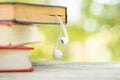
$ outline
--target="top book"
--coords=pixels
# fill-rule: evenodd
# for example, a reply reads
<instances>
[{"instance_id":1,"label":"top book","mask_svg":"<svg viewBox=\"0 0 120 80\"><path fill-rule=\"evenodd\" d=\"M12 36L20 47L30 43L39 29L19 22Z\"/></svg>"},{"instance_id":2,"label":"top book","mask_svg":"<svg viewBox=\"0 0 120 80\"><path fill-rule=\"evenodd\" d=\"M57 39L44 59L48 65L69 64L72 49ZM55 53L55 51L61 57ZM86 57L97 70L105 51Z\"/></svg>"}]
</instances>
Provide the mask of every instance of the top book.
<instances>
[{"instance_id":1,"label":"top book","mask_svg":"<svg viewBox=\"0 0 120 80\"><path fill-rule=\"evenodd\" d=\"M9 21L22 23L33 24L55 24L59 23L58 18L57 20L56 15L61 17L63 22L66 23L67 23L67 8L62 6L58 6L46 5L32 4L28 3L12 2L0 2L0 22Z\"/></svg>"}]
</instances>

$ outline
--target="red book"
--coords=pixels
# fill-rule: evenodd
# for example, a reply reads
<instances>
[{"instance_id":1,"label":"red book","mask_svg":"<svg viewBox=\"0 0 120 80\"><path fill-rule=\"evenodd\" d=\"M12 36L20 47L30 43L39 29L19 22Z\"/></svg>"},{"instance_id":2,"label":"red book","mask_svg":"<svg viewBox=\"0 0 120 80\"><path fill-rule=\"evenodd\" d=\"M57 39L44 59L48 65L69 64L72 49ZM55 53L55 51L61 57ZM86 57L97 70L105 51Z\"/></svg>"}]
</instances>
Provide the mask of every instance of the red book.
<instances>
[{"instance_id":1,"label":"red book","mask_svg":"<svg viewBox=\"0 0 120 80\"><path fill-rule=\"evenodd\" d=\"M30 47L20 46L15 46L17 47L10 45L6 46L0 46L0 72L29 72L33 71L33 69L30 59L30 50L32 50L34 49Z\"/></svg>"},{"instance_id":2,"label":"red book","mask_svg":"<svg viewBox=\"0 0 120 80\"><path fill-rule=\"evenodd\" d=\"M10 21L6 22L0 22L0 24L11 26L13 25L13 22L8 22Z\"/></svg>"}]
</instances>

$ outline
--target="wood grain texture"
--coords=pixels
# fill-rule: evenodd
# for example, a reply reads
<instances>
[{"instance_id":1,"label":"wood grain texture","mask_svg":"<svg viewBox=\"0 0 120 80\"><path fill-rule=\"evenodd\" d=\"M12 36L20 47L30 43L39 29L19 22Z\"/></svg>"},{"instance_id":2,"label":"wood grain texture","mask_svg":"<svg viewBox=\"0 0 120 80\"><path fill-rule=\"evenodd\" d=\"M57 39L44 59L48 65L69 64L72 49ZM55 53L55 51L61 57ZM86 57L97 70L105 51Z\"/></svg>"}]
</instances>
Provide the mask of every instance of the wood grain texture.
<instances>
[{"instance_id":1,"label":"wood grain texture","mask_svg":"<svg viewBox=\"0 0 120 80\"><path fill-rule=\"evenodd\" d=\"M87 63L71 62L34 62L33 65L35 67L35 71L31 72L19 73L0 73L0 80L120 80L120 63Z\"/></svg>"}]
</instances>

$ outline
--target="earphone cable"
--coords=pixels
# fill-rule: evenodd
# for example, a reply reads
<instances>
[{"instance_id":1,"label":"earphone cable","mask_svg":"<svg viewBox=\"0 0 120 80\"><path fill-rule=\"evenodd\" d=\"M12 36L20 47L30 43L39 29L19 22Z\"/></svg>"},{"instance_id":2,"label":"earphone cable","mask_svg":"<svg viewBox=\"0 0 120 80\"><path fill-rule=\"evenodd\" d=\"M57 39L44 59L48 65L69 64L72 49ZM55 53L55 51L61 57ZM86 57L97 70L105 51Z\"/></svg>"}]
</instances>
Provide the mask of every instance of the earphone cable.
<instances>
[{"instance_id":1,"label":"earphone cable","mask_svg":"<svg viewBox=\"0 0 120 80\"><path fill-rule=\"evenodd\" d=\"M55 47L55 51L58 46L60 42L62 35L62 26L64 26L64 24L61 18L62 17L60 17L56 15L55 15L59 21L60 25L61 25L60 29L60 33L57 40Z\"/></svg>"}]
</instances>

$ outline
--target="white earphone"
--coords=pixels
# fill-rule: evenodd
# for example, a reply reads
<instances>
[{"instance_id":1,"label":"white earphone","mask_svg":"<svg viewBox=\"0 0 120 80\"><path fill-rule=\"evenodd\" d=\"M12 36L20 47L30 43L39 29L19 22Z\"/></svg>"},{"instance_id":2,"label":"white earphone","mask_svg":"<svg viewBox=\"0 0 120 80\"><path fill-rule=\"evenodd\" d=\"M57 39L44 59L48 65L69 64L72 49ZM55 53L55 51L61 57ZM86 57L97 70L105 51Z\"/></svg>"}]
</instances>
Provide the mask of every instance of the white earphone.
<instances>
[{"instance_id":1,"label":"white earphone","mask_svg":"<svg viewBox=\"0 0 120 80\"><path fill-rule=\"evenodd\" d=\"M53 57L56 59L60 59L62 56L63 55L61 51L57 49L60 41L61 41L63 45L64 45L68 44L69 40L68 36L67 31L63 22L61 18L62 17L60 17L56 15L56 16L59 21L61 26L60 30L60 34L57 40L53 53ZM62 31L64 33L64 37L60 37L62 36Z\"/></svg>"}]
</instances>

